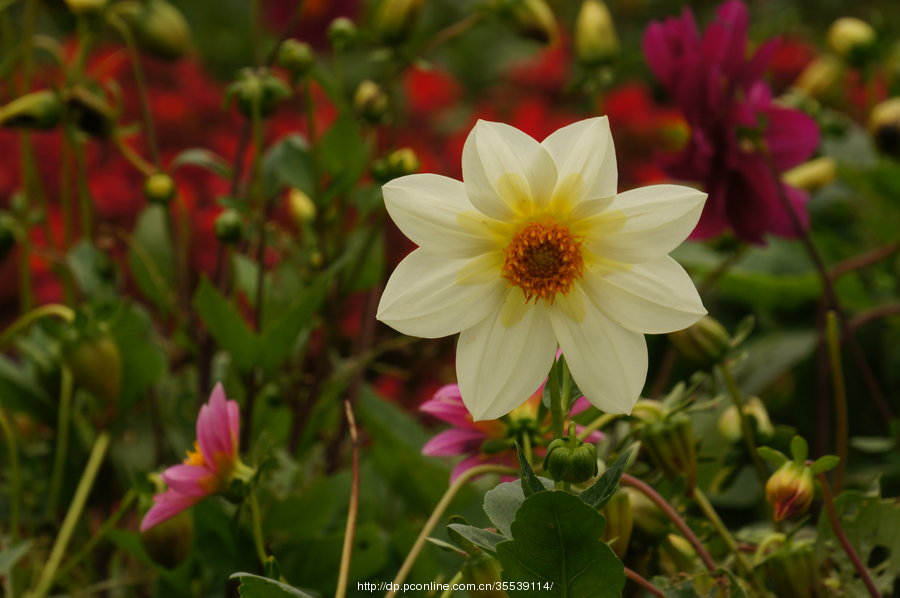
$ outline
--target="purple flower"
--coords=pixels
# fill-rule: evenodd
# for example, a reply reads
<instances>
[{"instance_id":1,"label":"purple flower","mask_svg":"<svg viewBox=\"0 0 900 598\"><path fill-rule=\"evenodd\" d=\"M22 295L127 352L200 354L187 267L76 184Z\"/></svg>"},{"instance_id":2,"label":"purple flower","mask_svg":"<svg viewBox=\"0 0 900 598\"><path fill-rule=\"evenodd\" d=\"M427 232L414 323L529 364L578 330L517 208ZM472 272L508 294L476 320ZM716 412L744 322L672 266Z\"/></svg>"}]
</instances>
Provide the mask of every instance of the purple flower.
<instances>
[{"instance_id":1,"label":"purple flower","mask_svg":"<svg viewBox=\"0 0 900 598\"><path fill-rule=\"evenodd\" d=\"M672 96L690 126L691 136L687 145L680 153L663 157L663 168L670 177L700 182L710 196L692 238L709 238L730 230L745 242L762 243L766 233L787 237L796 236L797 232L779 194L783 192L793 205L803 225L807 225L806 194L773 177L772 169L778 174L808 159L818 145L819 131L815 121L800 111L777 105L762 78L779 40L771 40L760 46L752 56L747 57L748 11L740 0L729 0L718 8L716 18L701 36L689 8L685 8L682 17L651 23L643 39L644 54L654 75Z\"/></svg>"}]
</instances>

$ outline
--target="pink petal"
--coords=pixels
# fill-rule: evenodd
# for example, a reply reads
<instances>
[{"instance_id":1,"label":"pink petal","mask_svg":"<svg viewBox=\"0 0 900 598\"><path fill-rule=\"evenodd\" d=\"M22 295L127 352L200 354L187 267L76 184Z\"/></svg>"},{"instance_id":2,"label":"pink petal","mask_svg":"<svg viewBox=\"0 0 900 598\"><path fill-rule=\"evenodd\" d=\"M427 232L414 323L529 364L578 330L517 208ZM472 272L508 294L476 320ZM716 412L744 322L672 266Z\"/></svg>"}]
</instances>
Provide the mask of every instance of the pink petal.
<instances>
[{"instance_id":1,"label":"pink petal","mask_svg":"<svg viewBox=\"0 0 900 598\"><path fill-rule=\"evenodd\" d=\"M166 469L161 476L170 489L184 495L201 497L210 494L216 483L214 472L205 467L190 465L176 465Z\"/></svg>"},{"instance_id":2,"label":"pink petal","mask_svg":"<svg viewBox=\"0 0 900 598\"><path fill-rule=\"evenodd\" d=\"M434 400L440 400L444 401L462 403L461 393L458 384L449 384L441 387L435 392L432 398Z\"/></svg>"},{"instance_id":3,"label":"pink petal","mask_svg":"<svg viewBox=\"0 0 900 598\"><path fill-rule=\"evenodd\" d=\"M196 429L197 435L197 440L206 463L214 470L218 471L218 465L223 455L231 458L235 454L232 442L227 401L221 384L217 384L212 392L208 403L202 406L198 416Z\"/></svg>"},{"instance_id":4,"label":"pink petal","mask_svg":"<svg viewBox=\"0 0 900 598\"><path fill-rule=\"evenodd\" d=\"M188 496L170 489L165 492L154 496L154 504L147 512L143 518L140 527L140 531L142 532L160 523L173 517L199 501L201 497Z\"/></svg>"},{"instance_id":5,"label":"pink petal","mask_svg":"<svg viewBox=\"0 0 900 598\"><path fill-rule=\"evenodd\" d=\"M442 432L430 439L422 448L422 454L429 456L454 456L468 454L478 451L485 440L485 433L472 429L451 429Z\"/></svg>"},{"instance_id":6,"label":"pink petal","mask_svg":"<svg viewBox=\"0 0 900 598\"><path fill-rule=\"evenodd\" d=\"M820 136L818 124L809 116L798 110L771 105L765 113L768 124L765 133L766 144L770 152L773 164L778 171L783 171L793 167L809 159L818 146Z\"/></svg>"},{"instance_id":7,"label":"pink petal","mask_svg":"<svg viewBox=\"0 0 900 598\"><path fill-rule=\"evenodd\" d=\"M433 400L422 404L420 410L455 426L462 427L472 427L473 425L471 418L468 412L462 404L458 405L442 401Z\"/></svg>"},{"instance_id":8,"label":"pink petal","mask_svg":"<svg viewBox=\"0 0 900 598\"><path fill-rule=\"evenodd\" d=\"M476 455L462 460L452 470L450 482L452 483L463 473L471 468L486 464L491 464L504 465L513 468L517 468L518 464L514 455L504 453L492 456ZM510 481L517 478L514 476L501 476L501 481Z\"/></svg>"},{"instance_id":9,"label":"pink petal","mask_svg":"<svg viewBox=\"0 0 900 598\"><path fill-rule=\"evenodd\" d=\"M232 447L231 455L236 458L239 450L240 438L240 409L238 403L232 399L227 402L227 410L230 435L230 439Z\"/></svg>"}]
</instances>

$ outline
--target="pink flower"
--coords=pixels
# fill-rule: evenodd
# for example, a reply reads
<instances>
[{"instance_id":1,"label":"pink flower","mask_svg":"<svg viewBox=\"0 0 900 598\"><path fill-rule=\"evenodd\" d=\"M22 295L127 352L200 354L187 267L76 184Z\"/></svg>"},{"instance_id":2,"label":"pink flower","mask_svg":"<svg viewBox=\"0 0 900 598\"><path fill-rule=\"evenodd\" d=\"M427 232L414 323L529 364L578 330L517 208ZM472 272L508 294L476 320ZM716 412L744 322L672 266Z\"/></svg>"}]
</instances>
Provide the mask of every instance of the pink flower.
<instances>
[{"instance_id":1,"label":"pink flower","mask_svg":"<svg viewBox=\"0 0 900 598\"><path fill-rule=\"evenodd\" d=\"M464 456L451 472L451 483L467 470L482 464L497 464L517 468L518 464L514 444L517 439L522 444L522 435L528 435L536 455L542 456L549 438L550 422L549 412L538 422L543 391L543 385L520 406L499 420L474 421L462 401L458 385L452 384L441 387L430 400L421 405L420 410L455 426L437 434L422 447L422 454L429 456ZM583 397L579 397L572 405L569 415L577 415L590 407L590 403ZM601 432L592 432L585 440L589 442L597 442L603 437Z\"/></svg>"},{"instance_id":2,"label":"pink flower","mask_svg":"<svg viewBox=\"0 0 900 598\"><path fill-rule=\"evenodd\" d=\"M798 234L779 196L785 192L805 226L807 194L772 177L772 169L780 173L808 159L818 145L819 131L815 121L800 111L776 105L762 77L774 54L778 41L771 40L762 45L751 57L747 57L747 32L749 17L745 5L738 0L730 0L718 7L716 19L701 36L690 10L686 7L681 17L650 24L644 37L644 53L653 73L674 99L689 125L692 137L680 153L664 157L663 168L670 177L701 182L709 196L700 221L692 236L706 239L731 229L740 239L761 244L766 233L789 237Z\"/></svg>"},{"instance_id":3,"label":"pink flower","mask_svg":"<svg viewBox=\"0 0 900 598\"><path fill-rule=\"evenodd\" d=\"M240 426L238 402L226 398L222 384L217 384L211 393L209 401L201 407L196 426L197 440L182 464L170 467L163 472L162 479L168 486L167 490L154 496L154 503L143 518L140 529L144 531L176 515L207 496L227 490L232 480L238 477L247 480L253 471L238 458Z\"/></svg>"}]
</instances>

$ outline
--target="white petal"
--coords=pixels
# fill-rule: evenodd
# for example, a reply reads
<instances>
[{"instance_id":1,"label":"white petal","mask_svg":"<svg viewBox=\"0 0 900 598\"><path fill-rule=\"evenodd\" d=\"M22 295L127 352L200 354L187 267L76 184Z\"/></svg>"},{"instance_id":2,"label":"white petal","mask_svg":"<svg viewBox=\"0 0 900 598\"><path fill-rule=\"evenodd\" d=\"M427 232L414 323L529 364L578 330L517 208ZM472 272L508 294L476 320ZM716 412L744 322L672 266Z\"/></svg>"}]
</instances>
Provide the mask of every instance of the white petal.
<instances>
[{"instance_id":1,"label":"white petal","mask_svg":"<svg viewBox=\"0 0 900 598\"><path fill-rule=\"evenodd\" d=\"M475 325L501 306L503 290L509 285L499 275L499 265L492 265L486 260L470 260L452 259L437 255L420 248L413 251L394 270L382 295L376 318L404 334L427 338L437 338L450 335Z\"/></svg>"},{"instance_id":2,"label":"white petal","mask_svg":"<svg viewBox=\"0 0 900 598\"><path fill-rule=\"evenodd\" d=\"M508 221L516 214L529 213L537 206L542 206L549 202L557 178L556 169L553 160L544 148L533 138L509 125L479 120L470 133L463 148L462 163L463 174L467 195L476 208L488 216L497 220Z\"/></svg>"},{"instance_id":3,"label":"white petal","mask_svg":"<svg viewBox=\"0 0 900 598\"><path fill-rule=\"evenodd\" d=\"M631 263L655 260L667 254L680 244L693 230L699 220L707 195L693 188L666 184L643 187L618 194L608 207L607 219L621 214L621 224L614 230L593 236L588 242L591 250L604 257Z\"/></svg>"},{"instance_id":4,"label":"white petal","mask_svg":"<svg viewBox=\"0 0 900 598\"><path fill-rule=\"evenodd\" d=\"M415 174L396 179L383 186L385 205L390 216L404 234L418 245L432 252L450 257L472 257L492 249L493 245L486 226L478 227L478 218L486 219L467 198L464 184L460 181L433 174Z\"/></svg>"},{"instance_id":5,"label":"white petal","mask_svg":"<svg viewBox=\"0 0 900 598\"><path fill-rule=\"evenodd\" d=\"M551 323L573 377L580 390L593 405L608 413L629 413L639 397L646 378L648 363L647 349L643 335L623 328L606 317L596 305L591 304L589 294L585 299L588 304L584 318L579 321L572 319L564 309L551 309ZM557 304L569 301L569 297L557 297Z\"/></svg>"},{"instance_id":6,"label":"white petal","mask_svg":"<svg viewBox=\"0 0 900 598\"><path fill-rule=\"evenodd\" d=\"M668 255L657 260L633 265L628 270L617 270L601 276L586 275L581 283L595 304L601 306L605 314L618 324L635 332L659 334L683 329L695 323L706 311L692 280L679 263Z\"/></svg>"},{"instance_id":7,"label":"white petal","mask_svg":"<svg viewBox=\"0 0 900 598\"><path fill-rule=\"evenodd\" d=\"M574 201L607 198L615 195L617 191L617 165L614 145L607 117L603 116L580 121L557 130L541 143L549 152L557 166L558 178L554 194L565 194L577 190L579 196L570 198Z\"/></svg>"},{"instance_id":8,"label":"white petal","mask_svg":"<svg viewBox=\"0 0 900 598\"><path fill-rule=\"evenodd\" d=\"M477 325L462 332L458 344L456 361L458 380L463 401L475 420L497 419L520 405L538 389L549 372L557 346L545 308L531 304L525 305L520 289L512 288L507 291L508 303ZM521 311L516 323L506 326L507 317L501 317L501 311L510 311L509 302L519 302L514 311Z\"/></svg>"}]
</instances>

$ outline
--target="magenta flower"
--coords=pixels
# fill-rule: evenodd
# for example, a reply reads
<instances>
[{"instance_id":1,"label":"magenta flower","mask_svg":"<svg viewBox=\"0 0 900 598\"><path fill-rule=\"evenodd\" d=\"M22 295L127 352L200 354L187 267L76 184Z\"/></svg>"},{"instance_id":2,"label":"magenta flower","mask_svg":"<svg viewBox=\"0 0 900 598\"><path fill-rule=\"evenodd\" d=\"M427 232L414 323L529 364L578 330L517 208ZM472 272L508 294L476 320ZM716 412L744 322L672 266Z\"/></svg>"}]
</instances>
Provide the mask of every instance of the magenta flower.
<instances>
[{"instance_id":1,"label":"magenta flower","mask_svg":"<svg viewBox=\"0 0 900 598\"><path fill-rule=\"evenodd\" d=\"M167 468L161 476L168 487L167 491L154 495L154 503L143 518L140 529L144 531L176 515L209 495L227 490L234 478L249 479L253 471L241 461L238 454L240 424L238 403L227 399L222 384L217 384L211 393L209 401L201 407L196 426L196 440L193 450L188 451L183 463Z\"/></svg>"},{"instance_id":2,"label":"magenta flower","mask_svg":"<svg viewBox=\"0 0 900 598\"><path fill-rule=\"evenodd\" d=\"M751 57L747 57L748 12L741 0L729 0L718 8L716 18L700 36L690 9L685 8L681 17L653 23L648 27L643 40L644 53L654 75L672 96L690 127L691 137L686 147L677 154L663 157L663 170L671 177L700 182L709 196L693 238L710 238L731 229L738 238L755 243L762 243L766 233L787 237L796 236L797 232L780 197L781 192L786 194L803 224L807 225L806 194L773 177L772 168L779 174L808 159L818 145L819 131L815 121L802 112L774 104L770 90L762 79L779 41L771 40L760 46Z\"/></svg>"},{"instance_id":3,"label":"magenta flower","mask_svg":"<svg viewBox=\"0 0 900 598\"><path fill-rule=\"evenodd\" d=\"M455 427L439 433L428 441L422 448L422 454L429 456L464 456L451 472L451 483L467 470L482 464L497 464L517 468L518 464L514 444L514 440L522 441L522 435L528 434L536 455L542 456L550 435L550 413L538 422L539 409L543 392L543 385L520 406L501 419L474 421L463 402L458 385L452 384L441 388L434 394L432 399L422 404L420 410L448 423ZM570 415L576 415L591 407L586 397L581 397L572 404ZM601 432L592 432L585 440L589 442L597 442L603 437ZM577 426L576 430L582 430L582 426Z\"/></svg>"}]
</instances>

